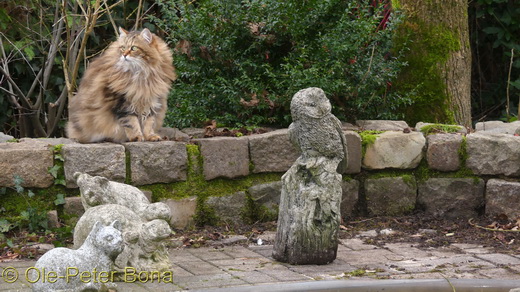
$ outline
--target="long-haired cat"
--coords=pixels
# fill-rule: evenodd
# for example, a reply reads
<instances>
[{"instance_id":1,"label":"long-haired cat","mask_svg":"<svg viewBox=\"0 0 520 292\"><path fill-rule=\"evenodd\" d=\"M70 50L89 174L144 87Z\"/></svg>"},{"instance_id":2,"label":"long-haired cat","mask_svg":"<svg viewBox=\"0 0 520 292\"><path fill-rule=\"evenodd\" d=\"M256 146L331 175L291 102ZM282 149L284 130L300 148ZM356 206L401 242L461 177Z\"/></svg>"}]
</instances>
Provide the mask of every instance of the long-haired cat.
<instances>
[{"instance_id":1,"label":"long-haired cat","mask_svg":"<svg viewBox=\"0 0 520 292\"><path fill-rule=\"evenodd\" d=\"M141 31L127 31L120 28L120 37L110 45L104 53L91 62L84 74L77 93L69 102L69 121L66 129L68 137L83 143L109 141L121 143L127 141L158 141L162 138L155 132L162 126L167 108L167 97L172 83L176 78L172 55L166 43L146 28Z\"/></svg>"}]
</instances>

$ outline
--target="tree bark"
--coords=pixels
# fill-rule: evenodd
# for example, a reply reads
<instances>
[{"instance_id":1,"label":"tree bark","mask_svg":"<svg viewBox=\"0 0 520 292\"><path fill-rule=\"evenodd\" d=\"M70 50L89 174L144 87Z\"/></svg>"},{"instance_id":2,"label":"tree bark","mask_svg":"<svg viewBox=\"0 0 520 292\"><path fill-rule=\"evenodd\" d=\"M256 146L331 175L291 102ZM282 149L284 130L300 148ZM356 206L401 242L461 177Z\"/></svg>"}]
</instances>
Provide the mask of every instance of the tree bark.
<instances>
[{"instance_id":1,"label":"tree bark","mask_svg":"<svg viewBox=\"0 0 520 292\"><path fill-rule=\"evenodd\" d=\"M410 66L419 66L423 65L431 68L425 68L423 76L415 76L413 80L418 84L431 82L431 78L440 78L437 88L426 88L426 90L434 90L443 87L441 91L430 95L435 98L441 98L437 101L444 104L428 103L428 98L417 106L424 107L424 112L433 111L437 112L430 122L453 122L471 128L471 53L469 37L468 12L468 0L454 0L450 1L438 0L421 1L411 0L401 0L400 3L406 14L406 19L405 23L409 29L408 34L412 37L409 54L415 55L422 54L425 62L421 64L410 62ZM436 108L443 107L443 113L439 114ZM443 91L444 97L436 96ZM427 122L423 116L416 119L422 119ZM429 94L419 94L424 97ZM420 52L421 48L425 51ZM432 73L435 69L439 70Z\"/></svg>"}]
</instances>

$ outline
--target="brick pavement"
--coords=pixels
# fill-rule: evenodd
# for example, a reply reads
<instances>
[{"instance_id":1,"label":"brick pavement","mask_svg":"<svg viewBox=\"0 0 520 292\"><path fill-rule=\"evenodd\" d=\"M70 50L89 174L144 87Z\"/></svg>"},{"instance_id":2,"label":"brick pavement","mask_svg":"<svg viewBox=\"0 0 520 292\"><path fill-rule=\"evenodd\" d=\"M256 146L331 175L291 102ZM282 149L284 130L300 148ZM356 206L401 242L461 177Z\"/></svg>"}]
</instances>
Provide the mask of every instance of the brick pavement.
<instances>
[{"instance_id":1,"label":"brick pavement","mask_svg":"<svg viewBox=\"0 0 520 292\"><path fill-rule=\"evenodd\" d=\"M400 283L418 283L424 287L426 282L450 288L451 282L456 283L506 286L492 290L477 290L481 291L508 291L513 287L520 287L520 255L498 254L485 247L472 244L453 244L447 247L433 248L420 248L412 243L389 243L382 247L367 244L358 238L341 240L337 258L333 263L326 265L308 265L294 266L274 261L271 256L272 245L251 245L247 247L237 245L220 247L186 248L169 250L172 264L173 283L160 283L156 280L147 282L119 283L119 291L159 291L198 290L224 288L228 290L233 289L237 291L259 291L298 290L315 285L333 287L337 286L350 287L350 291L355 291L352 287L384 284L387 288ZM23 274L35 261L0 262L0 271L5 277L0 278L0 291L30 291L30 285L24 278ZM21 275L15 283L6 283L8 275L4 275L4 270L10 266ZM417 279L428 279L433 281L422 282ZM455 291L473 291L461 288ZM433 289L424 291L442 291ZM400 288L394 291L405 291Z\"/></svg>"}]
</instances>

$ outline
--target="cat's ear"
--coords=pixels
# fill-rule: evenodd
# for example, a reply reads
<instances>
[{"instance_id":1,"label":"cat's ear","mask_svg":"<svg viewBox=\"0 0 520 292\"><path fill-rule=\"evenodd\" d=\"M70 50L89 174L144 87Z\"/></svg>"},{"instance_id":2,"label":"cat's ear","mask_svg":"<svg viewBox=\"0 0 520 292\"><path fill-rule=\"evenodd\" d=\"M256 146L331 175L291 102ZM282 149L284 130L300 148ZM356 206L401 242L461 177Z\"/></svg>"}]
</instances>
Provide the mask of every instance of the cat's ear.
<instances>
[{"instance_id":1,"label":"cat's ear","mask_svg":"<svg viewBox=\"0 0 520 292\"><path fill-rule=\"evenodd\" d=\"M143 29L141 33L141 38L142 36L144 40L149 44L152 42L153 38L152 34L149 29L145 28L146 29Z\"/></svg>"},{"instance_id":2,"label":"cat's ear","mask_svg":"<svg viewBox=\"0 0 520 292\"><path fill-rule=\"evenodd\" d=\"M93 235L98 233L101 228L103 228L103 224L99 221L96 221L89 235Z\"/></svg>"},{"instance_id":3,"label":"cat's ear","mask_svg":"<svg viewBox=\"0 0 520 292\"><path fill-rule=\"evenodd\" d=\"M116 220L112 222L111 226L116 229L120 231L122 230L122 228L121 224L119 220Z\"/></svg>"},{"instance_id":4,"label":"cat's ear","mask_svg":"<svg viewBox=\"0 0 520 292\"><path fill-rule=\"evenodd\" d=\"M128 33L129 32L121 27L119 27L119 38L126 37L126 36Z\"/></svg>"}]
</instances>

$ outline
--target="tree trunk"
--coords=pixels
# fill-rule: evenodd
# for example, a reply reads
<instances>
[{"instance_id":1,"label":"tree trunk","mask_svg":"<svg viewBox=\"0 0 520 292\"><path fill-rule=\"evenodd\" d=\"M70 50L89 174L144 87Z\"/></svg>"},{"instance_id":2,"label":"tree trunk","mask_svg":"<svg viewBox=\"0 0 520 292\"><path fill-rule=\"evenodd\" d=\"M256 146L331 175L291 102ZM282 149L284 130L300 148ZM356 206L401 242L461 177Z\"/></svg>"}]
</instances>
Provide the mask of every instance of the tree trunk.
<instances>
[{"instance_id":1,"label":"tree trunk","mask_svg":"<svg viewBox=\"0 0 520 292\"><path fill-rule=\"evenodd\" d=\"M423 1L409 0L400 0L400 4L405 12L406 19L401 28L400 33L404 33L404 42L408 37L410 51L405 55L410 64L398 80L397 87L406 90L416 89L416 103L407 113L409 119L413 122L423 121L428 122L456 123L471 128L471 54L469 38L468 15L468 0L454 0L450 1L438 0ZM410 83L403 87L402 82Z\"/></svg>"}]
</instances>

